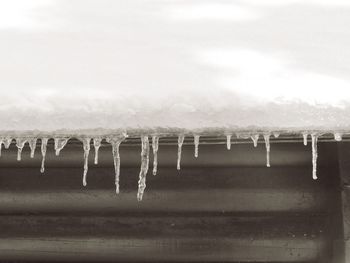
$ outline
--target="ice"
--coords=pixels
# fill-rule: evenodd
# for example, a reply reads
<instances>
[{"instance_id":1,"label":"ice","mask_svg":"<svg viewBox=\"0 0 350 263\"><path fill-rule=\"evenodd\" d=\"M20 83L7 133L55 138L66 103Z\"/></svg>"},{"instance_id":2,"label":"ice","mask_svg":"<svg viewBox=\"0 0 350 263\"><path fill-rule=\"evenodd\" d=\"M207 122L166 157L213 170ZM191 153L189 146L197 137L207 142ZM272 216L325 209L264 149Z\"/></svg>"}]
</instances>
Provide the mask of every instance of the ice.
<instances>
[{"instance_id":1,"label":"ice","mask_svg":"<svg viewBox=\"0 0 350 263\"><path fill-rule=\"evenodd\" d=\"M141 135L141 145L142 149L141 150L141 165L139 177L138 186L138 190L137 197L138 201L141 201L143 197L144 191L146 187L146 176L148 171L149 165L149 140L147 135L143 135L142 137Z\"/></svg>"},{"instance_id":2,"label":"ice","mask_svg":"<svg viewBox=\"0 0 350 263\"><path fill-rule=\"evenodd\" d=\"M312 166L313 164L312 175L313 179L316 180L317 178L317 160L318 156L317 147L318 135L314 133L312 135L311 133L312 145Z\"/></svg>"},{"instance_id":3,"label":"ice","mask_svg":"<svg viewBox=\"0 0 350 263\"><path fill-rule=\"evenodd\" d=\"M1 158L1 153L2 149L3 139L1 137L0 142L0 156Z\"/></svg>"},{"instance_id":4,"label":"ice","mask_svg":"<svg viewBox=\"0 0 350 263\"><path fill-rule=\"evenodd\" d=\"M339 142L342 141L342 134L340 133L334 133L334 139Z\"/></svg>"},{"instance_id":5,"label":"ice","mask_svg":"<svg viewBox=\"0 0 350 263\"><path fill-rule=\"evenodd\" d=\"M119 188L120 168L120 157L119 148L120 144L124 141L127 136L126 134L122 134L120 135L106 138L106 141L112 145L112 150L113 158L115 173L115 178L116 194L119 194Z\"/></svg>"},{"instance_id":6,"label":"ice","mask_svg":"<svg viewBox=\"0 0 350 263\"><path fill-rule=\"evenodd\" d=\"M13 139L9 137L7 137L3 139L3 142L5 149L9 149L10 145L11 144Z\"/></svg>"},{"instance_id":7,"label":"ice","mask_svg":"<svg viewBox=\"0 0 350 263\"><path fill-rule=\"evenodd\" d=\"M198 135L194 135L194 140L195 150L194 154L195 158L198 158L198 152L199 142L200 136Z\"/></svg>"},{"instance_id":8,"label":"ice","mask_svg":"<svg viewBox=\"0 0 350 263\"><path fill-rule=\"evenodd\" d=\"M307 133L303 133L302 136L303 134L303 143L306 147L307 146L308 138L307 139L308 135Z\"/></svg>"},{"instance_id":9,"label":"ice","mask_svg":"<svg viewBox=\"0 0 350 263\"><path fill-rule=\"evenodd\" d=\"M275 138L279 138L280 134L279 132L273 132L273 134Z\"/></svg>"},{"instance_id":10,"label":"ice","mask_svg":"<svg viewBox=\"0 0 350 263\"><path fill-rule=\"evenodd\" d=\"M265 134L263 135L264 137L266 149L266 166L269 167L270 167L270 134Z\"/></svg>"},{"instance_id":11,"label":"ice","mask_svg":"<svg viewBox=\"0 0 350 263\"><path fill-rule=\"evenodd\" d=\"M42 159L40 172L43 173L44 173L45 169L45 161L47 148L48 138L41 138L41 147Z\"/></svg>"},{"instance_id":12,"label":"ice","mask_svg":"<svg viewBox=\"0 0 350 263\"><path fill-rule=\"evenodd\" d=\"M16 145L18 149L17 157L17 161L21 161L21 154L24 146L27 141L27 139L23 138L16 138Z\"/></svg>"},{"instance_id":13,"label":"ice","mask_svg":"<svg viewBox=\"0 0 350 263\"><path fill-rule=\"evenodd\" d=\"M87 184L87 180L88 164L88 160L90 149L90 144L91 138L82 138L79 140L81 140L83 144L84 154L84 163L83 180L83 186L86 186Z\"/></svg>"},{"instance_id":14,"label":"ice","mask_svg":"<svg viewBox=\"0 0 350 263\"><path fill-rule=\"evenodd\" d=\"M94 164L97 165L98 163L98 157L99 149L101 146L102 138L96 137L98 138L94 138L93 141L95 151Z\"/></svg>"},{"instance_id":15,"label":"ice","mask_svg":"<svg viewBox=\"0 0 350 263\"><path fill-rule=\"evenodd\" d=\"M32 139L28 139L29 146L31 151L30 153L30 157L33 158L34 158L34 155L36 147L37 142L37 138L30 138Z\"/></svg>"},{"instance_id":16,"label":"ice","mask_svg":"<svg viewBox=\"0 0 350 263\"><path fill-rule=\"evenodd\" d=\"M232 135L226 135L226 142L227 150L230 150L231 148L231 139Z\"/></svg>"},{"instance_id":17,"label":"ice","mask_svg":"<svg viewBox=\"0 0 350 263\"><path fill-rule=\"evenodd\" d=\"M177 170L180 170L181 169L180 165L181 161L182 150L182 146L184 141L185 136L182 134L178 136L178 147L177 162Z\"/></svg>"},{"instance_id":18,"label":"ice","mask_svg":"<svg viewBox=\"0 0 350 263\"><path fill-rule=\"evenodd\" d=\"M55 144L54 149L55 147L55 152L56 156L59 156L60 152L64 147L67 143L69 139L70 138L64 137L56 137L58 138L54 138L54 142Z\"/></svg>"},{"instance_id":19,"label":"ice","mask_svg":"<svg viewBox=\"0 0 350 263\"><path fill-rule=\"evenodd\" d=\"M254 134L256 135L252 135L251 138L253 141L254 147L257 147L259 136L259 134Z\"/></svg>"},{"instance_id":20,"label":"ice","mask_svg":"<svg viewBox=\"0 0 350 263\"><path fill-rule=\"evenodd\" d=\"M154 136L156 135L152 136L152 141L153 157L153 175L156 175L157 171L158 161L158 156L159 140L159 136Z\"/></svg>"}]
</instances>

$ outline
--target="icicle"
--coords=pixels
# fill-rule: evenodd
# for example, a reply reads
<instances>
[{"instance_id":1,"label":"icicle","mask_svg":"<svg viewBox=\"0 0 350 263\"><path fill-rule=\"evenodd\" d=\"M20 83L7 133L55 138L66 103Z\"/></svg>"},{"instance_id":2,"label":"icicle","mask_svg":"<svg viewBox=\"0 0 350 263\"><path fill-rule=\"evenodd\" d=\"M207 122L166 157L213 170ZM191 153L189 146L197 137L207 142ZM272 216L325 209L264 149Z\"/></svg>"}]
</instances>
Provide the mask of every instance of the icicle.
<instances>
[{"instance_id":1,"label":"icicle","mask_svg":"<svg viewBox=\"0 0 350 263\"><path fill-rule=\"evenodd\" d=\"M100 149L102 139L100 138L94 138L93 141L94 145L95 153L94 163L95 165L98 164L98 157L99 147Z\"/></svg>"},{"instance_id":2,"label":"icicle","mask_svg":"<svg viewBox=\"0 0 350 263\"><path fill-rule=\"evenodd\" d=\"M257 147L259 136L259 134L254 134L256 135L252 135L251 137L252 141L253 139L254 147Z\"/></svg>"},{"instance_id":3,"label":"icicle","mask_svg":"<svg viewBox=\"0 0 350 263\"><path fill-rule=\"evenodd\" d=\"M47 148L48 138L41 138L41 147L42 159L40 172L43 173L44 173L45 169L45 164L46 152Z\"/></svg>"},{"instance_id":4,"label":"icicle","mask_svg":"<svg viewBox=\"0 0 350 263\"><path fill-rule=\"evenodd\" d=\"M274 137L277 138L281 135L280 134L279 132L273 132Z\"/></svg>"},{"instance_id":5,"label":"icicle","mask_svg":"<svg viewBox=\"0 0 350 263\"><path fill-rule=\"evenodd\" d=\"M340 133L334 133L334 139L339 142L340 141L342 141L342 134Z\"/></svg>"},{"instance_id":6,"label":"icicle","mask_svg":"<svg viewBox=\"0 0 350 263\"><path fill-rule=\"evenodd\" d=\"M301 134L303 135L303 143L306 147L307 145L307 140L308 134L306 133Z\"/></svg>"},{"instance_id":7,"label":"icicle","mask_svg":"<svg viewBox=\"0 0 350 263\"><path fill-rule=\"evenodd\" d=\"M143 196L145 188L146 188L146 176L148 171L149 163L149 141L148 136L142 136L141 139L141 144L142 148L141 153L141 165L139 177L138 186L138 190L137 197L138 201L142 201Z\"/></svg>"},{"instance_id":8,"label":"icicle","mask_svg":"<svg viewBox=\"0 0 350 263\"><path fill-rule=\"evenodd\" d=\"M34 158L35 149L36 149L37 138L32 138L28 140L29 146L31 151L30 153L30 157L33 158Z\"/></svg>"},{"instance_id":9,"label":"icicle","mask_svg":"<svg viewBox=\"0 0 350 263\"><path fill-rule=\"evenodd\" d=\"M6 138L5 139L4 137L3 142L5 149L9 149L11 143L13 139L8 137Z\"/></svg>"},{"instance_id":10,"label":"icicle","mask_svg":"<svg viewBox=\"0 0 350 263\"><path fill-rule=\"evenodd\" d=\"M157 171L158 160L158 156L157 152L158 154L159 142L159 137L157 136L152 136L152 141L153 157L153 175L156 175Z\"/></svg>"},{"instance_id":11,"label":"icicle","mask_svg":"<svg viewBox=\"0 0 350 263\"><path fill-rule=\"evenodd\" d=\"M25 138L16 138L16 145L18 149L17 157L17 161L21 161L21 154L24 146L27 141Z\"/></svg>"},{"instance_id":12,"label":"icicle","mask_svg":"<svg viewBox=\"0 0 350 263\"><path fill-rule=\"evenodd\" d=\"M317 146L318 136L315 134L311 134L312 142L312 161L313 167L312 176L315 181L317 178L317 156L318 158Z\"/></svg>"},{"instance_id":13,"label":"icicle","mask_svg":"<svg viewBox=\"0 0 350 263\"><path fill-rule=\"evenodd\" d=\"M3 138L1 138L0 141L0 158L1 156L2 146L3 142Z\"/></svg>"},{"instance_id":14,"label":"icicle","mask_svg":"<svg viewBox=\"0 0 350 263\"><path fill-rule=\"evenodd\" d=\"M181 161L182 147L184 140L185 136L183 135L179 135L178 138L178 148L177 163L177 170L180 170L181 169L180 166Z\"/></svg>"},{"instance_id":15,"label":"icicle","mask_svg":"<svg viewBox=\"0 0 350 263\"><path fill-rule=\"evenodd\" d=\"M231 148L231 139L232 135L226 135L226 142L227 150L230 150Z\"/></svg>"},{"instance_id":16,"label":"icicle","mask_svg":"<svg viewBox=\"0 0 350 263\"><path fill-rule=\"evenodd\" d=\"M200 136L198 135L194 135L194 140L195 150L194 155L196 159L198 156L198 149Z\"/></svg>"},{"instance_id":17,"label":"icicle","mask_svg":"<svg viewBox=\"0 0 350 263\"><path fill-rule=\"evenodd\" d=\"M84 156L84 164L83 181L83 186L86 186L87 184L87 180L88 164L88 160L90 149L90 144L91 138L83 138L79 139L83 142Z\"/></svg>"},{"instance_id":18,"label":"icicle","mask_svg":"<svg viewBox=\"0 0 350 263\"><path fill-rule=\"evenodd\" d=\"M120 169L120 160L119 147L122 141L124 141L127 136L123 134L123 135L107 138L106 141L112 145L112 150L113 158L115 173L115 178L116 194L119 194L119 187Z\"/></svg>"},{"instance_id":19,"label":"icicle","mask_svg":"<svg viewBox=\"0 0 350 263\"><path fill-rule=\"evenodd\" d=\"M270 134L264 134L264 137L266 149L266 166L269 167L270 167Z\"/></svg>"},{"instance_id":20,"label":"icicle","mask_svg":"<svg viewBox=\"0 0 350 263\"><path fill-rule=\"evenodd\" d=\"M54 141L55 144L54 149L55 147L55 152L56 156L59 156L60 152L64 147L67 143L69 139L70 138L55 138Z\"/></svg>"}]
</instances>

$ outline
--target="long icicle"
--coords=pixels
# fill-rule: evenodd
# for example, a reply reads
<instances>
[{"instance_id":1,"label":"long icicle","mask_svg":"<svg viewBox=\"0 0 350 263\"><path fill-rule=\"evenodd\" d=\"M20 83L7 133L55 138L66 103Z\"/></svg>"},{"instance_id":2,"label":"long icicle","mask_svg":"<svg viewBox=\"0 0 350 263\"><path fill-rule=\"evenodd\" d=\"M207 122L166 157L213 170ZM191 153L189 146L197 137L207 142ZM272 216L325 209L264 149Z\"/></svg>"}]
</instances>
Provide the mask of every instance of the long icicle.
<instances>
[{"instance_id":1,"label":"long icicle","mask_svg":"<svg viewBox=\"0 0 350 263\"><path fill-rule=\"evenodd\" d=\"M116 194L119 194L120 190L119 188L120 170L120 157L119 148L120 144L124 141L127 136L126 134L123 134L119 136L114 136L106 139L106 141L112 145L112 150L113 158L115 173L115 180Z\"/></svg>"},{"instance_id":2,"label":"long icicle","mask_svg":"<svg viewBox=\"0 0 350 263\"><path fill-rule=\"evenodd\" d=\"M257 147L258 144L259 134L254 134L256 135L252 135L251 138L253 142L254 147Z\"/></svg>"},{"instance_id":3,"label":"long icicle","mask_svg":"<svg viewBox=\"0 0 350 263\"><path fill-rule=\"evenodd\" d=\"M264 134L264 137L266 149L266 166L269 167L270 167L270 134Z\"/></svg>"},{"instance_id":4,"label":"long icicle","mask_svg":"<svg viewBox=\"0 0 350 263\"><path fill-rule=\"evenodd\" d=\"M182 147L184 140L185 136L182 134L178 136L178 146L177 161L177 170L180 170L181 169L180 165L181 163Z\"/></svg>"},{"instance_id":5,"label":"long icicle","mask_svg":"<svg viewBox=\"0 0 350 263\"><path fill-rule=\"evenodd\" d=\"M317 147L318 135L316 134L311 134L312 142L312 163L313 167L312 172L312 177L315 181L317 178L317 162L318 154Z\"/></svg>"},{"instance_id":6,"label":"long icicle","mask_svg":"<svg viewBox=\"0 0 350 263\"><path fill-rule=\"evenodd\" d=\"M200 136L198 135L194 135L194 141L195 149L194 154L195 158L198 158L198 154L199 142Z\"/></svg>"},{"instance_id":7,"label":"long icicle","mask_svg":"<svg viewBox=\"0 0 350 263\"><path fill-rule=\"evenodd\" d=\"M1 138L0 141L0 156L1 158L2 146L3 142L3 138Z\"/></svg>"},{"instance_id":8,"label":"long icicle","mask_svg":"<svg viewBox=\"0 0 350 263\"><path fill-rule=\"evenodd\" d=\"M94 138L93 141L95 151L94 164L97 165L98 163L98 156L100 145L101 147L102 138Z\"/></svg>"},{"instance_id":9,"label":"long icicle","mask_svg":"<svg viewBox=\"0 0 350 263\"><path fill-rule=\"evenodd\" d=\"M153 158L153 175L155 175L157 174L158 160L158 156L159 140L159 136L154 136L156 135L152 136L152 142Z\"/></svg>"},{"instance_id":10,"label":"long icicle","mask_svg":"<svg viewBox=\"0 0 350 263\"><path fill-rule=\"evenodd\" d=\"M29 146L31 151L30 154L30 158L34 158L34 155L36 147L37 142L37 138L32 138L28 140Z\"/></svg>"},{"instance_id":11,"label":"long icicle","mask_svg":"<svg viewBox=\"0 0 350 263\"><path fill-rule=\"evenodd\" d=\"M226 135L226 144L227 150L230 150L231 148L231 139L232 135L228 134L230 135Z\"/></svg>"},{"instance_id":12,"label":"long icicle","mask_svg":"<svg viewBox=\"0 0 350 263\"><path fill-rule=\"evenodd\" d=\"M308 138L308 134L306 133L301 134L303 135L303 142L304 146L307 146L308 140L307 136Z\"/></svg>"},{"instance_id":13,"label":"long icicle","mask_svg":"<svg viewBox=\"0 0 350 263\"><path fill-rule=\"evenodd\" d=\"M46 154L47 148L48 138L41 138L41 147L42 159L40 172L43 173L44 173L45 169L45 164Z\"/></svg>"},{"instance_id":14,"label":"long icicle","mask_svg":"<svg viewBox=\"0 0 350 263\"><path fill-rule=\"evenodd\" d=\"M67 143L69 139L70 138L55 138L54 141L55 144L54 149L55 147L55 152L56 156L59 156L60 152L64 147Z\"/></svg>"},{"instance_id":15,"label":"long icicle","mask_svg":"<svg viewBox=\"0 0 350 263\"><path fill-rule=\"evenodd\" d=\"M88 160L90 149L90 144L91 138L83 138L79 140L81 140L83 144L84 154L84 163L83 180L83 186L86 186L87 184L87 180L88 164Z\"/></svg>"},{"instance_id":16,"label":"long icicle","mask_svg":"<svg viewBox=\"0 0 350 263\"><path fill-rule=\"evenodd\" d=\"M139 177L138 186L137 200L140 201L142 201L143 196L145 188L146 188L146 176L148 171L149 165L149 140L147 135L143 135L142 137L141 135L141 144L142 148L141 153L141 165Z\"/></svg>"},{"instance_id":17,"label":"long icicle","mask_svg":"<svg viewBox=\"0 0 350 263\"><path fill-rule=\"evenodd\" d=\"M21 154L24 146L27 141L25 138L16 138L16 145L18 149L17 156L17 161L21 161Z\"/></svg>"}]
</instances>

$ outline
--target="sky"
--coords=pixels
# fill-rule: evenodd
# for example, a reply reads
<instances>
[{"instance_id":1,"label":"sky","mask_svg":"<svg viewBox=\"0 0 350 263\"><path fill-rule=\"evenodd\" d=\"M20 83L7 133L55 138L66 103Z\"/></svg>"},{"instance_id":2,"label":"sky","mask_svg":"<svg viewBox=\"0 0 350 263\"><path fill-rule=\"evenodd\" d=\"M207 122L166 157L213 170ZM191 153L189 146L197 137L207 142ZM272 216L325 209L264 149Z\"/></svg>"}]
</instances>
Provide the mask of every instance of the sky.
<instances>
[{"instance_id":1,"label":"sky","mask_svg":"<svg viewBox=\"0 0 350 263\"><path fill-rule=\"evenodd\" d=\"M179 112L178 119L184 114L199 112L209 114L220 113L224 111L275 104L280 105L309 105L313 107L329 107L347 110L350 102L350 1L328 0L261 0L132 0L128 1L114 0L0 0L0 89L3 99L0 108L0 115L9 110L24 108L46 113L61 112L62 117L70 110L111 114L117 111L121 114L152 113L159 112L165 107L170 111Z\"/></svg>"}]
</instances>

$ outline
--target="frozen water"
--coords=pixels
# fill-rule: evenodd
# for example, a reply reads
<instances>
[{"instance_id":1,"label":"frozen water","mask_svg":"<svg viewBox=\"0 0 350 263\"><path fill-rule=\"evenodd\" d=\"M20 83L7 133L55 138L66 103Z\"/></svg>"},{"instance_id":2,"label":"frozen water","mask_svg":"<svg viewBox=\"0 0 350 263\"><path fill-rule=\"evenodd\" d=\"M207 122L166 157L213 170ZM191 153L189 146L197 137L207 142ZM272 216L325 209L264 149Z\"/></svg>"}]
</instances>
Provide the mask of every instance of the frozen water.
<instances>
[{"instance_id":1,"label":"frozen water","mask_svg":"<svg viewBox=\"0 0 350 263\"><path fill-rule=\"evenodd\" d=\"M340 133L334 133L334 139L339 142L342 141L342 134Z\"/></svg>"},{"instance_id":2,"label":"frozen water","mask_svg":"<svg viewBox=\"0 0 350 263\"><path fill-rule=\"evenodd\" d=\"M253 141L254 147L257 147L259 136L259 134L254 134L256 135L252 135L251 138Z\"/></svg>"},{"instance_id":3,"label":"frozen water","mask_svg":"<svg viewBox=\"0 0 350 263\"><path fill-rule=\"evenodd\" d=\"M27 139L23 138L16 138L16 145L18 149L17 157L17 161L21 161L21 154L24 146L27 141Z\"/></svg>"},{"instance_id":4,"label":"frozen water","mask_svg":"<svg viewBox=\"0 0 350 263\"><path fill-rule=\"evenodd\" d=\"M266 166L269 167L270 167L270 134L265 134L263 135L264 137L266 149Z\"/></svg>"},{"instance_id":5,"label":"frozen water","mask_svg":"<svg viewBox=\"0 0 350 263\"><path fill-rule=\"evenodd\" d=\"M303 134L303 143L306 147L307 146L308 138L307 139L308 135L307 133L303 133L302 136Z\"/></svg>"},{"instance_id":6,"label":"frozen water","mask_svg":"<svg viewBox=\"0 0 350 263\"><path fill-rule=\"evenodd\" d=\"M146 187L146 176L148 171L149 165L149 140L147 135L143 135L142 137L141 135L141 165L139 177L138 186L138 190L137 197L138 201L141 201L143 197L144 191Z\"/></svg>"},{"instance_id":7,"label":"frozen water","mask_svg":"<svg viewBox=\"0 0 350 263\"><path fill-rule=\"evenodd\" d=\"M227 150L230 150L231 148L231 139L232 135L226 135L226 142Z\"/></svg>"},{"instance_id":8,"label":"frozen water","mask_svg":"<svg viewBox=\"0 0 350 263\"><path fill-rule=\"evenodd\" d=\"M198 155L198 151L199 143L200 136L198 135L194 135L194 142L195 148L194 155L197 159Z\"/></svg>"},{"instance_id":9,"label":"frozen water","mask_svg":"<svg viewBox=\"0 0 350 263\"><path fill-rule=\"evenodd\" d=\"M126 134L121 134L121 135L109 137L105 140L112 145L112 150L113 158L115 173L115 180L116 194L119 194L120 190L119 188L120 172L120 157L119 148L120 144L124 141L127 136Z\"/></svg>"},{"instance_id":10,"label":"frozen water","mask_svg":"<svg viewBox=\"0 0 350 263\"><path fill-rule=\"evenodd\" d=\"M67 143L69 139L70 138L66 138L62 137L63 138L57 137L59 138L54 138L54 140L55 146L54 144L55 152L56 156L59 156L60 152L64 147Z\"/></svg>"},{"instance_id":11,"label":"frozen water","mask_svg":"<svg viewBox=\"0 0 350 263\"><path fill-rule=\"evenodd\" d=\"M94 138L93 141L95 151L94 164L97 165L98 163L98 157L99 149L101 146L102 138L96 137L98 138Z\"/></svg>"},{"instance_id":12,"label":"frozen water","mask_svg":"<svg viewBox=\"0 0 350 263\"><path fill-rule=\"evenodd\" d=\"M43 173L44 173L45 169L45 161L47 148L48 138L41 138L41 147L42 159L40 172Z\"/></svg>"},{"instance_id":13,"label":"frozen water","mask_svg":"<svg viewBox=\"0 0 350 263\"><path fill-rule=\"evenodd\" d=\"M181 169L180 165L181 163L182 147L184 140L185 136L182 134L178 136L178 146L177 161L177 170L180 170Z\"/></svg>"},{"instance_id":14,"label":"frozen water","mask_svg":"<svg viewBox=\"0 0 350 263\"><path fill-rule=\"evenodd\" d=\"M5 149L9 149L11 143L13 139L9 137L5 137L3 140L3 142Z\"/></svg>"},{"instance_id":15,"label":"frozen water","mask_svg":"<svg viewBox=\"0 0 350 263\"><path fill-rule=\"evenodd\" d=\"M33 158L34 158L35 151L37 142L37 138L31 138L29 139L28 140L29 146L31 151L30 153L30 157Z\"/></svg>"},{"instance_id":16,"label":"frozen water","mask_svg":"<svg viewBox=\"0 0 350 263\"><path fill-rule=\"evenodd\" d=\"M159 140L159 136L157 136L153 135L152 138L152 142L153 158L153 175L156 175L157 171L158 161L158 156Z\"/></svg>"},{"instance_id":17,"label":"frozen water","mask_svg":"<svg viewBox=\"0 0 350 263\"><path fill-rule=\"evenodd\" d=\"M313 167L312 172L312 177L315 181L317 178L317 160L318 156L317 147L318 135L313 133L312 135L311 133L312 145L312 163Z\"/></svg>"},{"instance_id":18,"label":"frozen water","mask_svg":"<svg viewBox=\"0 0 350 263\"><path fill-rule=\"evenodd\" d=\"M83 186L86 186L87 184L87 179L88 165L88 161L90 149L90 144L91 138L82 138L79 140L81 140L83 144L84 154L84 163L83 180Z\"/></svg>"}]
</instances>

